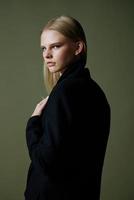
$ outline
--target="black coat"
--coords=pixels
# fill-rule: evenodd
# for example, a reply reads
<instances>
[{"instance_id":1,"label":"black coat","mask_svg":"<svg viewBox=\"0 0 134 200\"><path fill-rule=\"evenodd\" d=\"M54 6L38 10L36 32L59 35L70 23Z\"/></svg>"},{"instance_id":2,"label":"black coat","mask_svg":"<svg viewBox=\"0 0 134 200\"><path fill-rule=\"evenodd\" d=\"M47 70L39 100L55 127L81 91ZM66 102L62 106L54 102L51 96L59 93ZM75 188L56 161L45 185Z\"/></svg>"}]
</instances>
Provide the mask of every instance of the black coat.
<instances>
[{"instance_id":1,"label":"black coat","mask_svg":"<svg viewBox=\"0 0 134 200\"><path fill-rule=\"evenodd\" d=\"M77 63L71 66L63 73L50 95L46 105L41 115L39 116L33 116L29 118L26 128L26 134L27 144L31 161L26 184L25 195L25 200L77 200L78 198L82 200L88 199L89 200L100 200L101 178L103 165L110 128L110 107L107 101L105 94L95 81L91 77L88 68L85 68Z\"/></svg>"}]
</instances>

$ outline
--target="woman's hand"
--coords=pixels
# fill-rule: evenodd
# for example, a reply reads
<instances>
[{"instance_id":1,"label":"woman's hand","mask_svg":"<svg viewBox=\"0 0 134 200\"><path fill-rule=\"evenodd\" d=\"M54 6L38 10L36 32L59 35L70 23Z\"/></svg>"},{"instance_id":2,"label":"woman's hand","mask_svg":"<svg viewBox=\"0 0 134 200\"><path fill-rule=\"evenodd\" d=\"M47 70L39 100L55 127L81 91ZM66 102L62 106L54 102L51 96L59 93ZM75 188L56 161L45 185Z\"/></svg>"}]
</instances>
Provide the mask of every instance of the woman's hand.
<instances>
[{"instance_id":1,"label":"woman's hand","mask_svg":"<svg viewBox=\"0 0 134 200\"><path fill-rule=\"evenodd\" d=\"M31 116L41 115L42 111L45 106L49 96L46 97L46 98L41 101L37 104L35 109L32 115Z\"/></svg>"}]
</instances>

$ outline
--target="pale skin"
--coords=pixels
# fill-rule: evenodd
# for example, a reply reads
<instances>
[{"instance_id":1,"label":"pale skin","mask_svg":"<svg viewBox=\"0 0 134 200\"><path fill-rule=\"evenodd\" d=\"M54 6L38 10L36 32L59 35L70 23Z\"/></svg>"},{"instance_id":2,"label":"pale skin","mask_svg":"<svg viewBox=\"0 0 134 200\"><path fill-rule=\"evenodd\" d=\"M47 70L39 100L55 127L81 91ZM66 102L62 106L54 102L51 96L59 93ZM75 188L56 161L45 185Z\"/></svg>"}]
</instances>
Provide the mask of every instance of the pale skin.
<instances>
[{"instance_id":1,"label":"pale skin","mask_svg":"<svg viewBox=\"0 0 134 200\"><path fill-rule=\"evenodd\" d=\"M35 109L32 115L30 116L34 116L41 115L42 111L45 106L48 99L48 95L46 98L41 101L37 104Z\"/></svg>"},{"instance_id":2,"label":"pale skin","mask_svg":"<svg viewBox=\"0 0 134 200\"><path fill-rule=\"evenodd\" d=\"M75 42L70 39L66 37L62 34L57 31L51 30L44 30L41 35L41 44L43 60L44 60L46 67L48 67L48 68L51 73L60 72L61 75L69 64L70 63L78 57L83 48L83 43L84 42L80 41ZM48 96L45 98L37 104L32 116L41 115L42 111L46 104L48 99Z\"/></svg>"}]
</instances>

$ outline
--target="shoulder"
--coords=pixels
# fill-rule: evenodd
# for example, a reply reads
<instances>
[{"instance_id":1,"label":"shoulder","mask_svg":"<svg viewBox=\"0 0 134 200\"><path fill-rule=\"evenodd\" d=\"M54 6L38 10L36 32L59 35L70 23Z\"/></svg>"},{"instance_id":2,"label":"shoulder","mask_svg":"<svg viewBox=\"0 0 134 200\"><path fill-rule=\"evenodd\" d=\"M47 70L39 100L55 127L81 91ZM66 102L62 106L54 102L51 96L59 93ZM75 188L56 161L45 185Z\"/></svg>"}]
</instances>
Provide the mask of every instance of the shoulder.
<instances>
[{"instance_id":1,"label":"shoulder","mask_svg":"<svg viewBox=\"0 0 134 200\"><path fill-rule=\"evenodd\" d=\"M51 92L49 96L49 105L53 106L56 105L56 106L61 103L61 102L66 100L68 98L69 94L70 91L71 93L71 87L70 83L71 85L70 81L66 80L61 81L60 83L56 84L52 91Z\"/></svg>"},{"instance_id":2,"label":"shoulder","mask_svg":"<svg viewBox=\"0 0 134 200\"><path fill-rule=\"evenodd\" d=\"M65 97L67 100L68 98L70 99L71 97L75 97L75 95L81 91L84 87L84 83L81 79L75 78L67 78L63 80L56 85L52 91L50 96L54 98L55 100L59 100L64 99L65 101Z\"/></svg>"},{"instance_id":3,"label":"shoulder","mask_svg":"<svg viewBox=\"0 0 134 200\"><path fill-rule=\"evenodd\" d=\"M50 100L54 105L56 102L63 101L61 100L65 101L65 100L69 102L70 101L75 103L76 101L79 102L79 101L84 102L86 101L87 103L92 101L94 102L105 101L103 102L107 101L107 99L103 89L102 88L94 79L93 80L89 74L88 68L80 74L76 76L73 76L67 77L61 81L57 83L55 87L53 89L50 95Z\"/></svg>"}]
</instances>

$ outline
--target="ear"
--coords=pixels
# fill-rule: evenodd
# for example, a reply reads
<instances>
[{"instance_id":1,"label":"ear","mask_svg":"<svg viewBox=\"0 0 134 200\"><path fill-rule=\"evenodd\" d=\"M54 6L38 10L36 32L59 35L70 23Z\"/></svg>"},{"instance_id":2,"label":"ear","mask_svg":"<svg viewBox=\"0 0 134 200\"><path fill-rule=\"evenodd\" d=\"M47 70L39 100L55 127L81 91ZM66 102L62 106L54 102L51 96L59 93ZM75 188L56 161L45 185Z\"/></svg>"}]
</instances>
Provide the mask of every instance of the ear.
<instances>
[{"instance_id":1,"label":"ear","mask_svg":"<svg viewBox=\"0 0 134 200\"><path fill-rule=\"evenodd\" d=\"M84 47L84 45L82 41L78 41L77 40L76 45L75 55L77 55L81 53Z\"/></svg>"}]
</instances>

